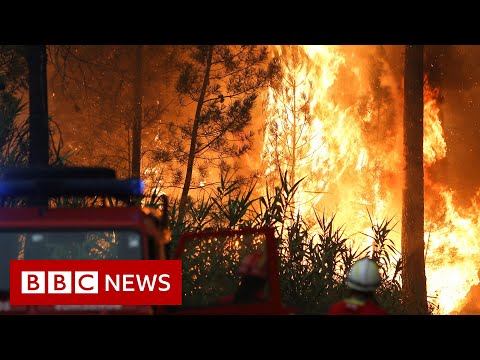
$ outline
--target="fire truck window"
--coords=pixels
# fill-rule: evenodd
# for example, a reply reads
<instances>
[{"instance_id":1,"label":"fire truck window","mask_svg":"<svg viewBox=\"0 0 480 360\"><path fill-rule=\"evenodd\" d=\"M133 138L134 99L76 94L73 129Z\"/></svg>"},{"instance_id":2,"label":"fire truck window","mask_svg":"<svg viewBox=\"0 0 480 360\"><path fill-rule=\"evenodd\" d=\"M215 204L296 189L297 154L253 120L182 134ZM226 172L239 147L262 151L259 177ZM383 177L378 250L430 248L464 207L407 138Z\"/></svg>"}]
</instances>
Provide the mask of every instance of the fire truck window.
<instances>
[{"instance_id":1,"label":"fire truck window","mask_svg":"<svg viewBox=\"0 0 480 360\"><path fill-rule=\"evenodd\" d=\"M141 259L141 248L140 237L136 232L128 231L101 231L75 232L36 232L29 234L26 245L25 256L26 259L62 259L85 260L118 259Z\"/></svg>"},{"instance_id":2,"label":"fire truck window","mask_svg":"<svg viewBox=\"0 0 480 360\"><path fill-rule=\"evenodd\" d=\"M0 233L0 292L7 291L9 290L9 272L10 260L18 259L22 249L21 243L19 240L19 233Z\"/></svg>"},{"instance_id":3,"label":"fire truck window","mask_svg":"<svg viewBox=\"0 0 480 360\"><path fill-rule=\"evenodd\" d=\"M143 260L143 249L140 235L137 231L125 230L110 230L80 231L71 230L67 231L46 231L0 232L0 292L9 290L9 260L103 260L115 259L124 260Z\"/></svg>"},{"instance_id":4,"label":"fire truck window","mask_svg":"<svg viewBox=\"0 0 480 360\"><path fill-rule=\"evenodd\" d=\"M266 259L264 249L265 238L263 234L259 235L244 234L221 237L197 238L188 242L181 259L183 268L183 306L192 307L215 305L226 305L238 303L258 303L268 300L268 276ZM242 262L248 261L249 256L254 254L255 258L264 263L264 273L246 270L244 275L241 266Z\"/></svg>"},{"instance_id":5,"label":"fire truck window","mask_svg":"<svg viewBox=\"0 0 480 360\"><path fill-rule=\"evenodd\" d=\"M133 260L138 259L143 250L142 249L141 238L139 233L133 232L122 232L117 235L118 240L118 244L117 249L119 254L119 258L126 260Z\"/></svg>"}]
</instances>

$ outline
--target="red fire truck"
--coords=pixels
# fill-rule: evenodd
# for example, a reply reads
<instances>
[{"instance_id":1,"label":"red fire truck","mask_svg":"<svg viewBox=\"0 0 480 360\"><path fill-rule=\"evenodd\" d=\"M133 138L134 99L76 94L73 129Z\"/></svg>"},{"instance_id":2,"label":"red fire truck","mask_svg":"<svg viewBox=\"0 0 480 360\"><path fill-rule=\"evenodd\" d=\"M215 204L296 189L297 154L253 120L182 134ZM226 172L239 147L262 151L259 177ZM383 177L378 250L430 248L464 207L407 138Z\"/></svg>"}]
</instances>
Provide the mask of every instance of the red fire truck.
<instances>
[{"instance_id":1,"label":"red fire truck","mask_svg":"<svg viewBox=\"0 0 480 360\"><path fill-rule=\"evenodd\" d=\"M0 249L0 314L51 314L55 313L70 314L153 314L152 307L146 306L22 306L11 306L9 302L9 261L13 259L49 260L54 259L62 260L101 259L138 260L155 258L153 247L146 232L145 223L146 214L138 207L130 206L133 199L143 194L143 183L136 179L117 180L114 170L103 168L61 167L59 168L28 168L6 169L2 171L3 178L0 182ZM84 201L88 198L101 198L99 207L72 207L72 203ZM108 199L126 206L108 206ZM55 207L49 206L48 201L57 199ZM70 207L62 207L63 203Z\"/></svg>"},{"instance_id":2,"label":"red fire truck","mask_svg":"<svg viewBox=\"0 0 480 360\"><path fill-rule=\"evenodd\" d=\"M282 314L293 313L292 309L284 307L281 301L275 238L273 229L250 229L184 234L178 242L173 258L182 260L183 272L183 304L179 306L132 306L110 305L86 306L11 306L9 302L9 260L80 260L84 259L129 260L160 259L164 253L146 227L146 220L149 215L133 201L141 197L144 189L142 181L135 179L117 179L113 170L102 168L34 168L4 170L0 185L0 314L157 314L169 315L192 314ZM218 300L233 292L241 285L241 275L238 271L242 259L252 253L260 254L265 271L264 297L255 302L245 303L223 303ZM72 207L73 198L82 201L91 197L101 198L100 206L88 206ZM57 199L56 206L48 206L48 200ZM105 199L116 199L113 205ZM117 201L123 205L118 207Z\"/></svg>"}]
</instances>

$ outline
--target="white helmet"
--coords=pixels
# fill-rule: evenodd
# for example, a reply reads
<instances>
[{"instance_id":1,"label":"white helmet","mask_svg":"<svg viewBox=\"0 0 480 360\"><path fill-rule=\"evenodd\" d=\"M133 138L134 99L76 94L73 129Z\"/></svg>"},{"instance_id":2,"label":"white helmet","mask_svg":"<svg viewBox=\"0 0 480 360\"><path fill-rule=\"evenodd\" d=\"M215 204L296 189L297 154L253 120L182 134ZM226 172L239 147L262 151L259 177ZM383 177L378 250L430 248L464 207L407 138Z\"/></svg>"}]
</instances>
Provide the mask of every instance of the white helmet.
<instances>
[{"instance_id":1,"label":"white helmet","mask_svg":"<svg viewBox=\"0 0 480 360\"><path fill-rule=\"evenodd\" d=\"M369 292L374 291L381 283L381 278L379 272L379 268L376 262L373 260L365 257L357 261L352 267L347 277L347 281L346 282L348 287L355 290L365 292Z\"/></svg>"}]
</instances>

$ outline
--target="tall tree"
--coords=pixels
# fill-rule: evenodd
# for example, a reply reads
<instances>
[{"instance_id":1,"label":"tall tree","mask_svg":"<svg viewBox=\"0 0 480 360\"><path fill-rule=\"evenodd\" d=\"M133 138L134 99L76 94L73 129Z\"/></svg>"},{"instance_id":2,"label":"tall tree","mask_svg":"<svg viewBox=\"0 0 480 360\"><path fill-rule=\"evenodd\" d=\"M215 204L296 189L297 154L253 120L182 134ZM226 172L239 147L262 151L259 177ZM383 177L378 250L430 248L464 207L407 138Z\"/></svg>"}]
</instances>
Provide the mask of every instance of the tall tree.
<instances>
[{"instance_id":1,"label":"tall tree","mask_svg":"<svg viewBox=\"0 0 480 360\"><path fill-rule=\"evenodd\" d=\"M393 98L390 86L382 83L382 79L387 71L386 67L387 63L385 50L383 46L377 46L374 53L369 56L369 87L366 93L360 99L359 105L357 109L359 114L363 120L362 125L363 135L370 160L365 170L363 180L365 185L365 189L363 193L364 198L371 204L373 217L384 216L384 214L378 214L376 206L378 200L382 198L389 189L384 188L389 181L382 181L387 177L397 175L391 171L396 168L391 160L385 161L385 155L393 151L397 142L393 141L397 133L392 130L396 128L395 118L396 120L395 106L393 106Z\"/></svg>"},{"instance_id":2,"label":"tall tree","mask_svg":"<svg viewBox=\"0 0 480 360\"><path fill-rule=\"evenodd\" d=\"M423 157L423 45L407 45L405 49L404 107L404 140L405 180L403 195L402 224L402 256L404 263L402 275L403 290L405 295L407 311L412 314L425 314L428 310L426 283L424 251L424 180Z\"/></svg>"},{"instance_id":3,"label":"tall tree","mask_svg":"<svg viewBox=\"0 0 480 360\"><path fill-rule=\"evenodd\" d=\"M273 179L273 183L277 184L279 173L287 173L289 183L292 188L304 175L309 177L300 185L303 189L302 193L312 195L303 201L310 202L318 192L315 187L318 183L312 170L311 163L316 159L312 156L315 149L312 145L317 145L310 127L313 118L310 107L313 97L313 85L311 78L312 63L301 46L280 46L281 54L278 58L277 63L281 68L281 72L271 84L266 105L266 134L267 142L263 149L262 158L266 164L268 176L267 180ZM295 198L289 211L293 214L295 210Z\"/></svg>"},{"instance_id":4,"label":"tall tree","mask_svg":"<svg viewBox=\"0 0 480 360\"><path fill-rule=\"evenodd\" d=\"M134 91L134 103L133 107L134 115L134 122L132 128L132 167L131 177L136 178L140 178L141 158L141 131L143 120L143 106L142 108L143 95L143 45L136 45L135 66Z\"/></svg>"},{"instance_id":5,"label":"tall tree","mask_svg":"<svg viewBox=\"0 0 480 360\"><path fill-rule=\"evenodd\" d=\"M248 138L254 134L245 135L243 131L251 121L251 112L258 94L259 89L267 84L275 70L273 63L269 63L268 58L267 48L263 46L248 46L207 45L189 47L188 56L180 65L180 73L176 86L177 92L181 95L183 100L195 104L194 118L188 121L188 124L180 128L182 135L190 140L186 156L187 166L179 206L178 223L182 224L186 211L188 197L191 186L195 160L213 153L217 155L221 165L225 157L237 157L249 150ZM239 140L243 143L239 146L234 143ZM210 160L209 165L214 165Z\"/></svg>"},{"instance_id":6,"label":"tall tree","mask_svg":"<svg viewBox=\"0 0 480 360\"><path fill-rule=\"evenodd\" d=\"M18 46L12 46L0 45L0 155L1 153L0 166L25 165L28 161L28 124L25 122L19 123L18 118L25 106L20 100L28 88L28 67L25 55L26 48Z\"/></svg>"},{"instance_id":7,"label":"tall tree","mask_svg":"<svg viewBox=\"0 0 480 360\"><path fill-rule=\"evenodd\" d=\"M0 95L7 94L13 95L18 97L22 95L28 87L28 72L27 63L25 57L25 47L21 46L16 46L0 45Z\"/></svg>"},{"instance_id":8,"label":"tall tree","mask_svg":"<svg viewBox=\"0 0 480 360\"><path fill-rule=\"evenodd\" d=\"M46 69L45 46L11 46L1 45L0 51L0 167L19 166L26 166L30 163L37 163L55 165L65 164L68 154L64 149L62 136L57 124L52 117L47 117L48 106L46 100ZM35 144L39 137L30 142L30 129L40 125L40 150ZM32 118L23 112L28 105L34 116ZM40 115L41 123L30 123L32 119L38 118ZM34 100L28 104L23 101L23 97L30 98ZM29 77L32 85L29 84ZM48 124L44 124L47 119Z\"/></svg>"},{"instance_id":9,"label":"tall tree","mask_svg":"<svg viewBox=\"0 0 480 360\"><path fill-rule=\"evenodd\" d=\"M48 98L47 93L47 58L45 45L32 45L27 47L27 59L29 71L29 84L30 136L29 158L31 166L48 166L49 154Z\"/></svg>"},{"instance_id":10,"label":"tall tree","mask_svg":"<svg viewBox=\"0 0 480 360\"><path fill-rule=\"evenodd\" d=\"M54 96L53 106L61 111L64 119L68 116L69 122L61 122L67 137L72 137L71 146L77 149L76 161L84 164L109 166L115 168L120 176L139 176L141 172L140 166L145 155L150 149L142 145L142 136L146 140L154 139L161 115L169 104L164 88L166 83L165 69L170 65L170 47L166 46L129 45L77 46L64 45L48 47L52 68L51 89Z\"/></svg>"}]
</instances>

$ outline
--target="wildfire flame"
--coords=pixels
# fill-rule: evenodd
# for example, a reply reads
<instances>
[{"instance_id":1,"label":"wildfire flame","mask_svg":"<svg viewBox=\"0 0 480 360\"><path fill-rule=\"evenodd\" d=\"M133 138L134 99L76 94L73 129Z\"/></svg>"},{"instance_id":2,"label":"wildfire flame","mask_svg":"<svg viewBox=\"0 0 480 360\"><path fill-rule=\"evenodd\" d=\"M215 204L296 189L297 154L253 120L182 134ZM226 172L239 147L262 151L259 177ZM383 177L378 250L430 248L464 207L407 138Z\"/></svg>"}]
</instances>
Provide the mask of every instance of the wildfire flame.
<instances>
[{"instance_id":1,"label":"wildfire flame","mask_svg":"<svg viewBox=\"0 0 480 360\"><path fill-rule=\"evenodd\" d=\"M432 88L429 86L427 77L425 75L424 84L424 143L423 145L424 161L425 166L430 166L437 161L445 157L447 152L447 149L442 126L440 119L440 110L438 104L438 100L440 89L438 88Z\"/></svg>"},{"instance_id":2,"label":"wildfire flame","mask_svg":"<svg viewBox=\"0 0 480 360\"><path fill-rule=\"evenodd\" d=\"M426 214L437 214L425 217L426 270L427 282L427 288L430 295L436 297L441 313L448 314L460 308L465 303L465 298L471 287L479 283L478 271L480 267L480 247L478 243L478 228L477 224L480 212L476 204L476 199L472 199L472 206L467 209L460 209L454 205L454 192L442 185L432 183L428 176L428 168L437 161L446 157L447 149L442 126L438 101L440 89L429 87L427 78L425 78L424 93L424 162L426 169L426 178L425 187L430 186L433 199L425 198Z\"/></svg>"},{"instance_id":3,"label":"wildfire flame","mask_svg":"<svg viewBox=\"0 0 480 360\"><path fill-rule=\"evenodd\" d=\"M453 200L454 193L450 190L444 189L440 191L441 202L437 204L437 212L441 215L439 219L426 224L426 232L425 236L426 246L426 270L428 290L432 295L436 295L442 312L447 314L459 309L464 302L466 296L471 287L479 283L478 271L480 267L480 246L478 242L478 221L480 212L475 199L470 209L459 209L455 207Z\"/></svg>"},{"instance_id":4,"label":"wildfire flame","mask_svg":"<svg viewBox=\"0 0 480 360\"><path fill-rule=\"evenodd\" d=\"M400 220L402 204L402 135L403 96L388 62L378 48L355 46L275 46L273 50L279 56L284 73L281 81L265 94L266 108L265 135L262 156L267 179L274 178L278 168L290 171L292 184L304 177L296 194L295 207L306 219L314 219L313 211L336 213L336 219L342 224L347 224L351 235L372 231L366 209L378 219L395 216ZM425 232L427 288L429 296L435 296L440 313L447 314L459 308L470 288L479 283L478 272L480 265L480 246L477 242L477 224L480 213L475 201L470 209L458 209L454 204L454 193L441 184L434 184L427 173L431 166L448 155L438 103L440 89L431 87L425 77L424 88L424 161L426 176L425 186L429 187L425 194ZM392 238L400 250L400 223L399 223ZM366 243L365 236L352 235L358 242Z\"/></svg>"}]
</instances>

